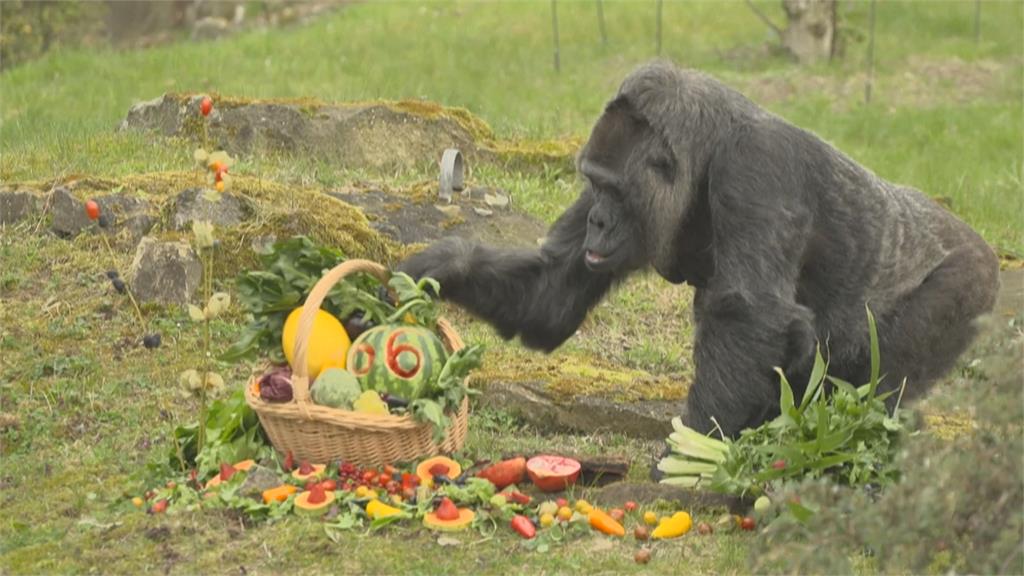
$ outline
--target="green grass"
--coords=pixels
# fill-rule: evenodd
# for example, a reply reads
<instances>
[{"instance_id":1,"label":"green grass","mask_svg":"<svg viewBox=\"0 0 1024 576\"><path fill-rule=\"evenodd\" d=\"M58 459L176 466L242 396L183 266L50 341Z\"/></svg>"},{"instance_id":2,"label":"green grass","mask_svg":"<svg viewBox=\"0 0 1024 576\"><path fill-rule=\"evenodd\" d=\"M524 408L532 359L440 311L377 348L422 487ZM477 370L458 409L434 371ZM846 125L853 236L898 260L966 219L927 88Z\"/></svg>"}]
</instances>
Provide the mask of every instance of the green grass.
<instances>
[{"instance_id":1,"label":"green grass","mask_svg":"<svg viewBox=\"0 0 1024 576\"><path fill-rule=\"evenodd\" d=\"M110 135L130 105L168 91L215 91L237 97L314 97L330 100L378 98L426 98L468 108L488 121L503 138L584 135L627 71L654 56L654 2L605 2L609 46L601 46L595 3L573 2L559 4L562 73L553 70L549 3L543 2L451 3L402 3L349 6L304 28L249 32L217 42L174 44L138 52L59 52L5 73L0 108L0 177L7 180L67 173L119 174L187 165L186 147L167 147L137 136ZM843 3L841 17L849 34L844 61L797 71L784 59L758 50L771 35L742 2L669 2L664 11L664 55L681 64L706 69L747 90L750 96L788 119L821 135L884 177L921 188L933 196L953 199L955 209L997 246L1024 253L1021 188L1022 156L1021 73L1024 9L1018 2L989 2L983 6L981 42L974 44L972 2L886 2L879 5L876 48L878 77L872 106L859 104L862 88L859 79L842 98L826 98L805 77L837 83L864 70L867 2ZM979 79L950 70L950 79L933 80L943 72L921 66L941 65L946 61L995 63L996 73ZM561 210L569 193L549 201L546 186L527 186L521 195L546 220ZM795 75L796 93L780 100L758 88L755 81ZM285 162L260 165L269 174L297 172ZM957 84L980 83L977 93L958 94ZM773 1L763 7L779 23L781 10ZM301 168L316 167L316 159L302 159Z\"/></svg>"},{"instance_id":2,"label":"green grass","mask_svg":"<svg viewBox=\"0 0 1024 576\"><path fill-rule=\"evenodd\" d=\"M511 532L481 543L466 537L457 548L442 548L421 531L407 528L330 543L316 523L295 519L271 526L244 526L235 517L210 512L151 518L133 510L126 499L142 490L146 464L164 454L172 426L196 418L197 405L177 394L177 373L198 363L200 339L182 310L150 308L165 344L153 354L130 344L137 335L130 306L107 288L102 246L90 235L68 241L31 234L28 226L0 229L0 414L17 416L18 425L1 429L0 572L187 572L335 572L630 573L634 543L610 545L596 537L544 554L524 552ZM654 2L604 2L610 44L601 46L593 2L559 2L562 72L552 70L549 2L368 3L348 6L305 27L249 32L213 43L178 43L136 52L62 50L0 75L0 182L83 174L106 176L190 168L190 143L114 132L130 104L171 91L209 91L249 97L313 97L329 100L420 97L468 108L489 122L500 138L584 137L625 73L654 55ZM665 2L664 54L679 63L716 73L776 113L822 136L882 176L951 200L953 208L996 246L1024 253L1024 162L1021 63L1024 59L1024 4L988 1L983 5L981 42L973 43L973 2L879 2L875 102L862 104L867 2L843 2L842 18L850 37L844 61L802 69L759 48L771 35L742 2ZM690 371L688 291L642 274L632 279L594 312L561 353L600 355L627 366L659 373ZM537 450L627 454L633 459L633 479L641 479L658 451L654 444L618 435L541 434L503 413L480 412L474 415L466 454L476 457ZM741 535L659 544L649 572L735 573L745 571L749 542ZM574 177L555 174L521 175L483 166L473 173L476 183L504 187L524 210L550 223L578 194ZM244 157L236 171L289 182L338 186L359 178L402 184L436 175L355 173L336 169L318 158ZM468 338L504 347L490 330L459 317ZM240 318L230 315L216 325L217 342L225 343L239 330ZM249 374L244 366L221 371L235 385ZM762 5L778 23L783 19L778 1ZM122 254L118 266L126 270L130 256Z\"/></svg>"}]
</instances>

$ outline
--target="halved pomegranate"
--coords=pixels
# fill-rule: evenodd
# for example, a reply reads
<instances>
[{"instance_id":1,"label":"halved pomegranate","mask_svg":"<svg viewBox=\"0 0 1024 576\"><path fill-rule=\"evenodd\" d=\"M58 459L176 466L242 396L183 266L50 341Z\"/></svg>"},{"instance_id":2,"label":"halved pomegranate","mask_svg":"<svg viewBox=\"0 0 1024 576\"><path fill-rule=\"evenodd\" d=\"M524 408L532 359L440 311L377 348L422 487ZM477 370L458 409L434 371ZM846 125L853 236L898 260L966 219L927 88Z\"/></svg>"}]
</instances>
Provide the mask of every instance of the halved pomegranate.
<instances>
[{"instance_id":1,"label":"halved pomegranate","mask_svg":"<svg viewBox=\"0 0 1024 576\"><path fill-rule=\"evenodd\" d=\"M581 466L579 462L570 458L551 455L540 455L532 458L526 462L527 472L532 482L543 492L553 492L563 490L577 480L581 470Z\"/></svg>"}]
</instances>

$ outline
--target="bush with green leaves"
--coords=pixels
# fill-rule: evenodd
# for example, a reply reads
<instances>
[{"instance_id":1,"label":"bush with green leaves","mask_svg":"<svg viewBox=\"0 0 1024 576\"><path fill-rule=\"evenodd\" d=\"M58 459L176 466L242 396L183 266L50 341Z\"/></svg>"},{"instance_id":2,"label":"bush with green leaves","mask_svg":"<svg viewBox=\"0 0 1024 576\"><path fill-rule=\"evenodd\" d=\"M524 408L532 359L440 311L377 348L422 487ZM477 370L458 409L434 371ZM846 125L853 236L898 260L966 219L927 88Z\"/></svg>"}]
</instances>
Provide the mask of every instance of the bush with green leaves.
<instances>
[{"instance_id":1,"label":"bush with green leaves","mask_svg":"<svg viewBox=\"0 0 1024 576\"><path fill-rule=\"evenodd\" d=\"M1024 332L1024 314L1011 321L997 321L967 356L963 367L929 402L929 409L971 414L971 428L949 441L925 431L908 437L896 463L902 475L899 482L878 493L840 488L833 483L813 479L787 488L780 498L788 502L797 497L809 514L802 518L782 513L763 531L749 558L754 572L846 573L865 566L879 572L1024 574L1024 470ZM774 508L770 517L786 508Z\"/></svg>"}]
</instances>

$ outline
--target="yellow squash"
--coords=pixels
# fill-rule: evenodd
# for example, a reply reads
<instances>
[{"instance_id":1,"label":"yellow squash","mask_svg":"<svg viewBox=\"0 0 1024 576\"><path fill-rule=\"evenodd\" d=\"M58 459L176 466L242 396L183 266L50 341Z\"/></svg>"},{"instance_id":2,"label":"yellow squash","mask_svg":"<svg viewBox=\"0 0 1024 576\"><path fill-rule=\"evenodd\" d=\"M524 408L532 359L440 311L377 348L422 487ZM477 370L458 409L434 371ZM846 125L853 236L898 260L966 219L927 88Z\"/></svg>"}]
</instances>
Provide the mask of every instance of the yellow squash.
<instances>
[{"instance_id":1,"label":"yellow squash","mask_svg":"<svg viewBox=\"0 0 1024 576\"><path fill-rule=\"evenodd\" d=\"M317 311L308 341L307 364L310 381L314 380L326 366L344 368L348 351L351 343L348 335L340 321L329 313L321 309ZM294 349L302 307L298 307L290 313L283 327L282 347L285 357L294 370Z\"/></svg>"}]
</instances>

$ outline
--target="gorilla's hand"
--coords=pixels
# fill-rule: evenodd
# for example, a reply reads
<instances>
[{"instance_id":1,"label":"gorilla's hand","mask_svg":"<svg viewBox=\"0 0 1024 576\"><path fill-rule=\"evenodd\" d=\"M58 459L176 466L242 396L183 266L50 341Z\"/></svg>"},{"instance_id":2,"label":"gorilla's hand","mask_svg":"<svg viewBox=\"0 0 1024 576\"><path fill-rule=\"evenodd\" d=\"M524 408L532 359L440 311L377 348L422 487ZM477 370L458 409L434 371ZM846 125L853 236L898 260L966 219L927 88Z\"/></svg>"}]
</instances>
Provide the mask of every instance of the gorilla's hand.
<instances>
[{"instance_id":1,"label":"gorilla's hand","mask_svg":"<svg viewBox=\"0 0 1024 576\"><path fill-rule=\"evenodd\" d=\"M397 266L397 271L403 272L418 280L424 277L429 277L438 281L441 287L441 296L446 298L459 292L461 287L465 285L467 276L472 270L470 259L474 246L470 243L460 238L448 238L443 240L436 242L424 250L412 256Z\"/></svg>"}]
</instances>

